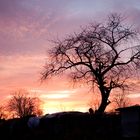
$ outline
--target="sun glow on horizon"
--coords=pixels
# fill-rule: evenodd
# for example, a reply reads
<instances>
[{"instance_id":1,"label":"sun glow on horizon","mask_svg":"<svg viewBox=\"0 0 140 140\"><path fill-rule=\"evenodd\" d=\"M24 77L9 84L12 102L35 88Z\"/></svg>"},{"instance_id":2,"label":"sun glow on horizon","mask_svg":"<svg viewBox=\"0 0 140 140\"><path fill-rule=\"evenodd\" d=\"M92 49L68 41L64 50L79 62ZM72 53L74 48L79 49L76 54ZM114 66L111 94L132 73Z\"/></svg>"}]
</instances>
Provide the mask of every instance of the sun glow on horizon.
<instances>
[{"instance_id":1,"label":"sun glow on horizon","mask_svg":"<svg viewBox=\"0 0 140 140\"><path fill-rule=\"evenodd\" d=\"M68 98L70 95L68 94L50 94L48 95L41 95L41 98L56 99Z\"/></svg>"},{"instance_id":2,"label":"sun glow on horizon","mask_svg":"<svg viewBox=\"0 0 140 140\"><path fill-rule=\"evenodd\" d=\"M45 99L56 99L69 98L71 94L75 93L77 91L75 90L54 90L50 91L42 90L30 90L30 92L34 93L41 94L40 97L40 98Z\"/></svg>"},{"instance_id":3,"label":"sun glow on horizon","mask_svg":"<svg viewBox=\"0 0 140 140\"><path fill-rule=\"evenodd\" d=\"M50 91L43 89L34 89L30 90L30 92L39 94L39 99L40 97L42 101L43 100L42 106L43 114L53 113L67 111L77 111L86 112L88 109L87 103L85 102L84 98L88 96L83 96L82 91L78 89L74 89L54 90L48 90ZM75 96L76 97L78 96L79 98L76 102L71 100L75 100ZM79 95L80 95L82 96L79 97Z\"/></svg>"},{"instance_id":4,"label":"sun glow on horizon","mask_svg":"<svg viewBox=\"0 0 140 140\"><path fill-rule=\"evenodd\" d=\"M60 112L71 111L76 111L87 112L88 111L88 107L83 105L79 106L79 105L76 106L72 103L62 103L64 104L52 102L50 103L45 103L42 108L43 112L43 114L48 114Z\"/></svg>"}]
</instances>

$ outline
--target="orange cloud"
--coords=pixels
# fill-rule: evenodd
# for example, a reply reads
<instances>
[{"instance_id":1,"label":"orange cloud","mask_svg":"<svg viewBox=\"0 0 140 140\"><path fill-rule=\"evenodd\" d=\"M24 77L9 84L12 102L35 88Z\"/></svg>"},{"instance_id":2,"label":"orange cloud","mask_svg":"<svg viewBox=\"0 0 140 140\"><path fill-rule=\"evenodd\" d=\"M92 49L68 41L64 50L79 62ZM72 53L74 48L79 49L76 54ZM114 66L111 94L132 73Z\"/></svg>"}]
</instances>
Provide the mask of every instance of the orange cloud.
<instances>
[{"instance_id":1,"label":"orange cloud","mask_svg":"<svg viewBox=\"0 0 140 140\"><path fill-rule=\"evenodd\" d=\"M123 11L126 9L129 16L131 14L130 21L134 21L139 27L139 19L140 11L138 7L140 3L137 1L127 2L127 6L125 1L122 2L122 0L115 1L106 0L111 5L107 5L103 0L99 1L95 0L96 1L89 0L85 1L77 0L78 1L73 0L69 1L65 0L61 0L61 4L59 0L50 0L32 1L26 0L22 1L18 0L0 0L0 64L0 86L1 100L3 100L12 92L20 88L24 88L30 92L36 92L33 94L38 94L45 102L44 109L48 112L56 111L61 110L82 110L84 111L88 108L87 103L91 96L92 92L89 92L89 88L85 86L77 87L72 88L68 78L64 77L57 77L48 82L40 83L40 73L42 70L45 63L46 53L45 51L52 47L52 44L48 41L56 38L60 39L74 32L79 30L81 25L85 25L92 21L95 21L95 17L100 20L104 19L104 15L111 11ZM137 92L130 96L132 98L136 97L139 98L140 88L139 81L135 81L137 85ZM132 78L130 82L133 80Z\"/></svg>"}]
</instances>

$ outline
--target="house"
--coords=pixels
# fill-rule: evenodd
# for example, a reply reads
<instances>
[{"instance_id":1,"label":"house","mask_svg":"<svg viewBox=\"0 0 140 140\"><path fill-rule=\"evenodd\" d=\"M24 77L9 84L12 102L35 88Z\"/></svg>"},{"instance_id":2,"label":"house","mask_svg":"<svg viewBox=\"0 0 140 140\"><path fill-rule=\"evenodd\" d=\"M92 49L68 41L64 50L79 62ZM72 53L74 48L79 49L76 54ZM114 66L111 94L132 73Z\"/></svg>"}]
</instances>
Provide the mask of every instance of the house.
<instances>
[{"instance_id":1,"label":"house","mask_svg":"<svg viewBox=\"0 0 140 140\"><path fill-rule=\"evenodd\" d=\"M116 109L116 111L119 111L121 116L121 132L123 137L140 137L140 107L139 105L136 105L132 106L121 108Z\"/></svg>"}]
</instances>

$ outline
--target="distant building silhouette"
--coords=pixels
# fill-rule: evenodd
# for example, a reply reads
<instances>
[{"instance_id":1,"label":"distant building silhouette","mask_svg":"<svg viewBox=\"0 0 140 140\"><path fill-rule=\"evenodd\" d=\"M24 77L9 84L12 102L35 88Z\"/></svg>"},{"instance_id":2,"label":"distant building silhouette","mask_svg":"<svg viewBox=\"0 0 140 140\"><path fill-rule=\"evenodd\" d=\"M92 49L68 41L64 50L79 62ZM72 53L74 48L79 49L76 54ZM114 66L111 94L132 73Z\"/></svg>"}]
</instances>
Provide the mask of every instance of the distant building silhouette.
<instances>
[{"instance_id":1,"label":"distant building silhouette","mask_svg":"<svg viewBox=\"0 0 140 140\"><path fill-rule=\"evenodd\" d=\"M135 105L133 106L121 108L115 109L120 112L121 116L121 126L122 136L125 137L140 137L140 107L139 105Z\"/></svg>"}]
</instances>

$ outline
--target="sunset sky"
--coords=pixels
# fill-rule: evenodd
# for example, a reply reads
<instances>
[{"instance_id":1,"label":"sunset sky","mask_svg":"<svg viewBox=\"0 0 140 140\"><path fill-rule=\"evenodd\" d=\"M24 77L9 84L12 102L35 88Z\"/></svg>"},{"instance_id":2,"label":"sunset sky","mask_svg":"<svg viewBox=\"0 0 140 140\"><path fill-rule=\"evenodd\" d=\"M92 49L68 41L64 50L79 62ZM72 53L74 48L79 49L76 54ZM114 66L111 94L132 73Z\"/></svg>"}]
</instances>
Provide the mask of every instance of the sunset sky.
<instances>
[{"instance_id":1,"label":"sunset sky","mask_svg":"<svg viewBox=\"0 0 140 140\"><path fill-rule=\"evenodd\" d=\"M19 89L25 89L34 94L40 97L44 102L44 107L45 113L55 112L56 111L73 110L88 111L88 103L90 99L91 94L86 86L82 85L78 87L73 88L72 84L68 83L65 77L58 77L46 82L42 83L40 81L41 76L40 74L42 71L46 60L48 59L46 54L47 50L53 47L51 40L54 40L58 38L61 39L70 34L79 30L81 26L87 25L92 22L97 21L103 21L106 17L106 16L112 12L118 12L122 14L128 19L126 21L140 29L140 0L0 0L0 97L1 103L5 102L8 98L11 93ZM129 97L132 99L133 103L140 103L140 81L136 81L137 83L137 89L130 93Z\"/></svg>"}]
</instances>

